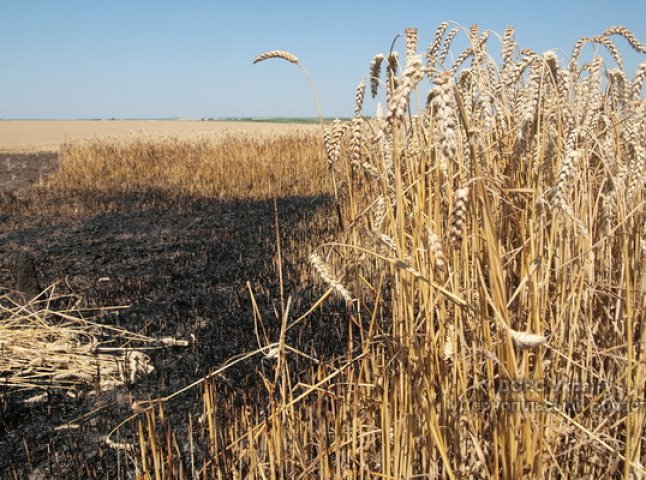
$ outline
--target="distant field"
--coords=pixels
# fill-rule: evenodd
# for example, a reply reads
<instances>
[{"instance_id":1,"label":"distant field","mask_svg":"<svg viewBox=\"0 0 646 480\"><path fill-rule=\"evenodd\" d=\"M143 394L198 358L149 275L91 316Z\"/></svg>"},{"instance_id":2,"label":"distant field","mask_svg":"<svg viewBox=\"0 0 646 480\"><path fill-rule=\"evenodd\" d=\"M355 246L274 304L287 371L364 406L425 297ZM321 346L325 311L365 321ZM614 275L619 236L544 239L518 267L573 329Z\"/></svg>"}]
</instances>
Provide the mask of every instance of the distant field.
<instances>
[{"instance_id":1,"label":"distant field","mask_svg":"<svg viewBox=\"0 0 646 480\"><path fill-rule=\"evenodd\" d=\"M213 134L247 131L270 133L284 131L291 128L312 129L316 126L292 123L247 121L202 121L180 120L81 120L77 121L51 120L24 121L20 120L0 121L0 152L21 152L58 151L60 144L65 141L107 136L179 136Z\"/></svg>"}]
</instances>

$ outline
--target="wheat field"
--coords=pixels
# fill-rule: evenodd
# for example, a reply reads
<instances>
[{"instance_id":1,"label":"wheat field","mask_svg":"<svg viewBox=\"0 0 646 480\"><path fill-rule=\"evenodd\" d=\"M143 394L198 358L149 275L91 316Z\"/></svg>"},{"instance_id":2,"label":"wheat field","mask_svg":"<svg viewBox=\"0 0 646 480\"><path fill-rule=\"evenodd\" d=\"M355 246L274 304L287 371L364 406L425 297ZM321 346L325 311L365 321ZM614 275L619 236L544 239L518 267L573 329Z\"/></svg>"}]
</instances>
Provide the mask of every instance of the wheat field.
<instances>
[{"instance_id":1,"label":"wheat field","mask_svg":"<svg viewBox=\"0 0 646 480\"><path fill-rule=\"evenodd\" d=\"M187 139L207 136L214 137L231 134L254 133L261 136L284 133L294 129L303 130L312 130L311 126L255 121L226 121L172 120L4 120L0 122L0 152L20 152L59 151L62 144L77 142L90 139L109 141L114 138L122 141L135 138L142 139L147 138L151 140L170 137Z\"/></svg>"}]
</instances>

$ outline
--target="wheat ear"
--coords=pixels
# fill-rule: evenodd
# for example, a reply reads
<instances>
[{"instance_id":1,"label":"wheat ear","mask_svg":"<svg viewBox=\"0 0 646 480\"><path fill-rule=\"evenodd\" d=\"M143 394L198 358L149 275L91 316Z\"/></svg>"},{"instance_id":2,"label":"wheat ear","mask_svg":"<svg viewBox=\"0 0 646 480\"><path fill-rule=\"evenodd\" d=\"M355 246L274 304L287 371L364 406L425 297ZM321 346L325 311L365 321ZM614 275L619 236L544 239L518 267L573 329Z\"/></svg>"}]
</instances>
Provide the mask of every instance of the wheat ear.
<instances>
[{"instance_id":1,"label":"wheat ear","mask_svg":"<svg viewBox=\"0 0 646 480\"><path fill-rule=\"evenodd\" d=\"M298 57L286 51L280 50L272 50L263 53L259 55L254 59L253 64L255 64L269 59L276 58L282 59L294 64L300 65L300 61Z\"/></svg>"},{"instance_id":2,"label":"wheat ear","mask_svg":"<svg viewBox=\"0 0 646 480\"><path fill-rule=\"evenodd\" d=\"M450 230L449 234L451 243L455 246L460 245L462 238L462 227L466 219L466 212L468 200L469 188L467 187L462 187L455 191L454 196L454 208L451 220Z\"/></svg>"},{"instance_id":3,"label":"wheat ear","mask_svg":"<svg viewBox=\"0 0 646 480\"><path fill-rule=\"evenodd\" d=\"M318 115L321 128L323 128L323 118L317 93L313 82L307 70L300 61L297 56L289 52L282 50L270 50L259 55L254 59L253 64L257 64L266 60L275 58L282 59L299 66L305 77L308 83L314 100Z\"/></svg>"},{"instance_id":4,"label":"wheat ear","mask_svg":"<svg viewBox=\"0 0 646 480\"><path fill-rule=\"evenodd\" d=\"M323 261L318 254L314 252L310 256L310 262L323 281L345 300L348 302L352 302L352 296L348 290L334 277L329 268Z\"/></svg>"}]
</instances>

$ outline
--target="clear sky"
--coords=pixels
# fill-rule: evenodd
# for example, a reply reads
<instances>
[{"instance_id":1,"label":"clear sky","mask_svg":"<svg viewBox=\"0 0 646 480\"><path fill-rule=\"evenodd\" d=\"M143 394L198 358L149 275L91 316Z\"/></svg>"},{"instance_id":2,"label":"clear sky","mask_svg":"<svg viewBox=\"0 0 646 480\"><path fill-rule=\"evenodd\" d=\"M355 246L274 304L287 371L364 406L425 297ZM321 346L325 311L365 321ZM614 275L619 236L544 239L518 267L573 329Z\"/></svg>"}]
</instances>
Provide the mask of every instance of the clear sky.
<instances>
[{"instance_id":1,"label":"clear sky","mask_svg":"<svg viewBox=\"0 0 646 480\"><path fill-rule=\"evenodd\" d=\"M305 79L296 66L276 59L252 66L253 57L266 50L284 49L298 55L316 83L324 116L349 116L352 112L355 86L367 75L369 62L375 53L387 52L393 37L411 25L419 29L421 50L426 48L440 22L451 19L467 27L473 23L502 34L506 25L513 25L521 48L531 48L540 52L557 47L568 53L578 37L600 34L607 26L621 24L631 29L642 42L646 42L646 0L529 1L421 0L321 1L299 0L178 1L155 0L0 0L0 118L144 118L263 117L272 116L311 117L317 114ZM626 68L631 77L636 65L646 60L645 56L630 56ZM616 40L623 54L631 50L622 39Z\"/></svg>"}]
</instances>

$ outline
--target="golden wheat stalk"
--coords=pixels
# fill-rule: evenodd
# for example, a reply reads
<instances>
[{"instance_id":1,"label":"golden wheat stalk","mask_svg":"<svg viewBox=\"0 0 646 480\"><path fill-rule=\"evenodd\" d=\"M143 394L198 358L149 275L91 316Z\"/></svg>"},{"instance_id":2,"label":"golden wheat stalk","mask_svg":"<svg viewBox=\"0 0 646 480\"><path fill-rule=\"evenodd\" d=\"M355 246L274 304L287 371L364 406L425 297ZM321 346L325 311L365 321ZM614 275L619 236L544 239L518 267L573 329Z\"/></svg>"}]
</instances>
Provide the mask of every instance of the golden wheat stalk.
<instances>
[{"instance_id":1,"label":"golden wheat stalk","mask_svg":"<svg viewBox=\"0 0 646 480\"><path fill-rule=\"evenodd\" d=\"M315 86L307 70L296 55L283 50L270 50L259 55L254 59L253 64L259 63L269 59L276 58L282 59L299 66L305 77L310 88L317 111L321 128L323 128L323 115L321 111L320 104Z\"/></svg>"}]
</instances>

